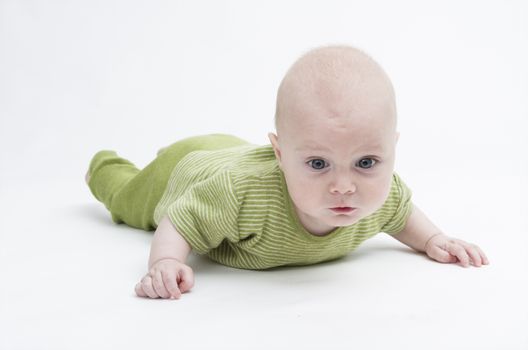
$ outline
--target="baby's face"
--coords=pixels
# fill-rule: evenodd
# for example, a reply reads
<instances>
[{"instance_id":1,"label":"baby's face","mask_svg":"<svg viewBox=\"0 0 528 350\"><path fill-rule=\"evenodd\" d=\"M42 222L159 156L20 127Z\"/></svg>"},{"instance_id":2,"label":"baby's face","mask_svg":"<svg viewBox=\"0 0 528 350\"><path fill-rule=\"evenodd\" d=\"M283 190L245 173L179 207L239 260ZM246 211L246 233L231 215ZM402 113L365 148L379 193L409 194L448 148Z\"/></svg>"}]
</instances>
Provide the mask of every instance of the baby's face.
<instances>
[{"instance_id":1,"label":"baby's face","mask_svg":"<svg viewBox=\"0 0 528 350\"><path fill-rule=\"evenodd\" d=\"M398 135L393 119L382 114L393 112L388 110L380 110L366 114L356 111L353 118L336 117L332 118L315 116L311 113L305 113L302 118L289 117L289 124L280 131L278 137L272 133L268 134L286 181L289 193L300 221L307 230L313 234L320 235L325 234L338 227L351 225L374 212L382 206L389 194L394 166L395 151ZM339 207L347 207L349 210L334 210Z\"/></svg>"}]
</instances>

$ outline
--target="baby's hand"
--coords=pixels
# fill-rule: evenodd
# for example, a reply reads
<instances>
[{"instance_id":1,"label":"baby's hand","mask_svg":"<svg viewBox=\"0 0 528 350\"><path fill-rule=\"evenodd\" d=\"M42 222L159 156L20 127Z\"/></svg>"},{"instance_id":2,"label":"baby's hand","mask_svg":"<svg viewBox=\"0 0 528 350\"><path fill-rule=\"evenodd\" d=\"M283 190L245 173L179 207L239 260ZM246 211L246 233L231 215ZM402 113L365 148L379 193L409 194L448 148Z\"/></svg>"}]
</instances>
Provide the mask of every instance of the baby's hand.
<instances>
[{"instance_id":1,"label":"baby's hand","mask_svg":"<svg viewBox=\"0 0 528 350\"><path fill-rule=\"evenodd\" d=\"M468 267L471 262L474 266L478 267L489 264L489 261L483 251L477 246L458 239L451 238L443 234L439 234L432 237L425 245L425 251L428 256L437 261L444 263L453 263L460 262L464 267Z\"/></svg>"},{"instance_id":2,"label":"baby's hand","mask_svg":"<svg viewBox=\"0 0 528 350\"><path fill-rule=\"evenodd\" d=\"M193 270L187 265L175 259L168 258L159 260L152 265L149 271L135 287L136 294L141 297L179 299L181 295L191 289L194 284L194 277Z\"/></svg>"}]
</instances>

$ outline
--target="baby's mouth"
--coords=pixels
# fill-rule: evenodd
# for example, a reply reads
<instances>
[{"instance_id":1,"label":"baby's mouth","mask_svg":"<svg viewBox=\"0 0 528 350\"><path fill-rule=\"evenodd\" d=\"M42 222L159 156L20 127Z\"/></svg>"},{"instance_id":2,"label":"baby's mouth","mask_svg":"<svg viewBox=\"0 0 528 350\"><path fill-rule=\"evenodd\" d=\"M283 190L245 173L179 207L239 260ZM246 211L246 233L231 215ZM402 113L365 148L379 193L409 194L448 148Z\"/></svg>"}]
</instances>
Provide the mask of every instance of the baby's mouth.
<instances>
[{"instance_id":1,"label":"baby's mouth","mask_svg":"<svg viewBox=\"0 0 528 350\"><path fill-rule=\"evenodd\" d=\"M349 207L336 207L332 208L329 208L334 212L340 214L348 214L353 212L358 209L357 208Z\"/></svg>"}]
</instances>

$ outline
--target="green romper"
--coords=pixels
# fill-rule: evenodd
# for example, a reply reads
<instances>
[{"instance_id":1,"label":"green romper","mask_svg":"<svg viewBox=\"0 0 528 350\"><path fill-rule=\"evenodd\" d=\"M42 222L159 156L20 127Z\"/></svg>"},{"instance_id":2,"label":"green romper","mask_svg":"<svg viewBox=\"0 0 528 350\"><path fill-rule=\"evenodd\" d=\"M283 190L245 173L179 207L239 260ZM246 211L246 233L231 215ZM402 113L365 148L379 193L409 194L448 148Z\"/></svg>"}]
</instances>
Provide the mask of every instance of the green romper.
<instances>
[{"instance_id":1,"label":"green romper","mask_svg":"<svg viewBox=\"0 0 528 350\"><path fill-rule=\"evenodd\" d=\"M95 196L106 205L116 223L123 222L131 226L148 230L155 229L163 217L167 216L178 231L197 254L205 254L213 260L227 266L246 269L265 269L287 265L294 266L312 264L341 257L354 250L364 241L380 232L395 234L402 230L412 209L411 192L397 174L393 173L390 191L383 205L373 213L361 219L352 225L338 227L323 236L314 235L306 230L298 219L283 173L279 166L271 145L254 145L233 136L215 134L189 138L178 142L158 152L158 157L141 172L130 162L117 156L114 151L102 151L96 154L90 166L92 176L89 185Z\"/></svg>"}]
</instances>

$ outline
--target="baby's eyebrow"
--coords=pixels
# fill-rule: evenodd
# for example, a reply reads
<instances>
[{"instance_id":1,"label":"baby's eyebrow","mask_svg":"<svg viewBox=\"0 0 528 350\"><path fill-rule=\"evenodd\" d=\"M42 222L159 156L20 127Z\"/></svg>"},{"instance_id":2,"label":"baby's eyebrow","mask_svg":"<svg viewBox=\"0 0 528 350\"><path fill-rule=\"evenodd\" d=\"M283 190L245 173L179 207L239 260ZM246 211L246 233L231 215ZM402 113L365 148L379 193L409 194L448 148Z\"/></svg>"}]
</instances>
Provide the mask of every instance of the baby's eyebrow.
<instances>
[{"instance_id":1,"label":"baby's eyebrow","mask_svg":"<svg viewBox=\"0 0 528 350\"><path fill-rule=\"evenodd\" d=\"M325 151L330 152L332 151L328 148L324 146L315 145L315 144L313 145L307 145L299 146L295 148L295 151ZM385 149L382 145L378 144L375 145L367 147L369 151L379 152L383 152Z\"/></svg>"},{"instance_id":2,"label":"baby's eyebrow","mask_svg":"<svg viewBox=\"0 0 528 350\"><path fill-rule=\"evenodd\" d=\"M306 150L319 151L323 150L326 151L330 151L330 149L324 146L314 145L302 145L304 146L299 146L294 149L297 151L302 151Z\"/></svg>"}]
</instances>

